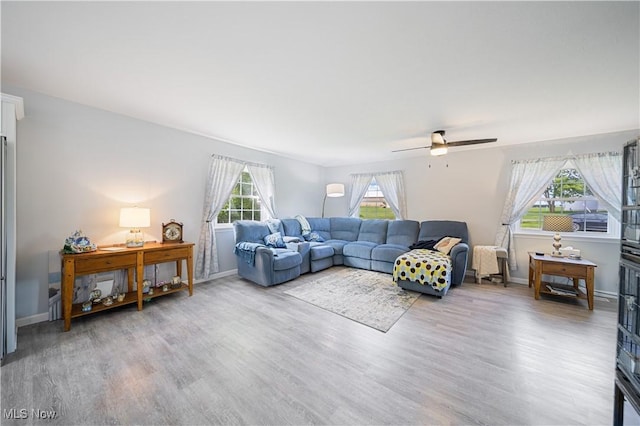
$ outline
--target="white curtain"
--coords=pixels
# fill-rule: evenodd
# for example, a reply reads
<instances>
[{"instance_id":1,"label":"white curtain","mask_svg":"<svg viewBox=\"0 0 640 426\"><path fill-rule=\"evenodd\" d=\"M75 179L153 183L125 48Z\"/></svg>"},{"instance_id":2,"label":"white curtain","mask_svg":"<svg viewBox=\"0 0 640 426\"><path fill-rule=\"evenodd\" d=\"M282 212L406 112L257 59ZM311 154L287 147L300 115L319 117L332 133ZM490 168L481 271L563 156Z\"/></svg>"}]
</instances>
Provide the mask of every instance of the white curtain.
<instances>
[{"instance_id":1,"label":"white curtain","mask_svg":"<svg viewBox=\"0 0 640 426\"><path fill-rule=\"evenodd\" d=\"M246 163L247 168L261 200L261 210L267 213L267 217L262 217L263 220L269 218L277 218L274 199L275 187L275 181L273 168L269 166L258 164Z\"/></svg>"},{"instance_id":2,"label":"white curtain","mask_svg":"<svg viewBox=\"0 0 640 426\"><path fill-rule=\"evenodd\" d=\"M538 199L568 159L564 158L550 158L533 160L517 161L513 162L508 195L507 196L501 217L501 224L496 236L495 245L508 249L509 268L513 270L517 268L515 247L513 242L512 227Z\"/></svg>"},{"instance_id":3,"label":"white curtain","mask_svg":"<svg viewBox=\"0 0 640 426\"><path fill-rule=\"evenodd\" d=\"M349 206L349 211L348 213L350 217L359 217L359 212L360 204L374 176L375 175L368 173L370 174L351 174L351 192Z\"/></svg>"},{"instance_id":4,"label":"white curtain","mask_svg":"<svg viewBox=\"0 0 640 426\"><path fill-rule=\"evenodd\" d=\"M375 178L386 200L389 204L397 219L406 219L407 215L406 198L402 171L394 171L392 172L375 174Z\"/></svg>"},{"instance_id":5,"label":"white curtain","mask_svg":"<svg viewBox=\"0 0 640 426\"><path fill-rule=\"evenodd\" d=\"M221 209L227 201L246 163L214 154L211 159L206 187L202 221L198 247L198 253L196 261L196 279L203 279L209 278L214 273L219 271L218 257L215 233L215 225L217 216Z\"/></svg>"},{"instance_id":6,"label":"white curtain","mask_svg":"<svg viewBox=\"0 0 640 426\"><path fill-rule=\"evenodd\" d=\"M612 152L610 153L599 153L583 155L574 157L573 161L578 171L592 192L605 206L606 210L618 220L621 220L621 211L622 199L621 195L622 181L622 155L618 153Z\"/></svg>"}]
</instances>

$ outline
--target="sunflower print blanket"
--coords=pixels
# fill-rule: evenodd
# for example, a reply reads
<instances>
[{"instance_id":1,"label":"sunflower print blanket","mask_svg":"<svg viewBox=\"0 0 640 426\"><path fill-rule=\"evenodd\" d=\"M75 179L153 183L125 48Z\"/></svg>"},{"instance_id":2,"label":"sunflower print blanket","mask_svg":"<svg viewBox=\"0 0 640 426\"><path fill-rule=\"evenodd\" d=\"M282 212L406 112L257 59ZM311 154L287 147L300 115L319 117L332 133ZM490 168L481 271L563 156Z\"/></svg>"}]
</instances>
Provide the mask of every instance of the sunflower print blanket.
<instances>
[{"instance_id":1,"label":"sunflower print blanket","mask_svg":"<svg viewBox=\"0 0 640 426\"><path fill-rule=\"evenodd\" d=\"M404 280L415 282L425 285L429 285L436 290L441 290L447 287L450 283L451 269L451 264L450 257L438 251L434 251L426 249L414 249L398 257L394 265L393 274L393 281Z\"/></svg>"}]
</instances>

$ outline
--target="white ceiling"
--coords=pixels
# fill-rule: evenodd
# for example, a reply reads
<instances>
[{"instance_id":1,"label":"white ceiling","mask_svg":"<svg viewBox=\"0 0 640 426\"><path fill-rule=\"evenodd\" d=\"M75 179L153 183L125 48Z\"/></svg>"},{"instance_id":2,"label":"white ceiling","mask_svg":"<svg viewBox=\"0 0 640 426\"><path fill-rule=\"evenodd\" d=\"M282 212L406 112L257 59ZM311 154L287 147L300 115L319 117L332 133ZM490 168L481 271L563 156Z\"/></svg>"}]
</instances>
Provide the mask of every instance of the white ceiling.
<instances>
[{"instance_id":1,"label":"white ceiling","mask_svg":"<svg viewBox=\"0 0 640 426\"><path fill-rule=\"evenodd\" d=\"M329 167L427 154L426 150L396 153L391 150L430 144L426 135L437 129L446 129L448 140L498 137L498 146L640 128L640 2L628 2L276 2L2 2L2 82L152 122Z\"/></svg>"}]
</instances>

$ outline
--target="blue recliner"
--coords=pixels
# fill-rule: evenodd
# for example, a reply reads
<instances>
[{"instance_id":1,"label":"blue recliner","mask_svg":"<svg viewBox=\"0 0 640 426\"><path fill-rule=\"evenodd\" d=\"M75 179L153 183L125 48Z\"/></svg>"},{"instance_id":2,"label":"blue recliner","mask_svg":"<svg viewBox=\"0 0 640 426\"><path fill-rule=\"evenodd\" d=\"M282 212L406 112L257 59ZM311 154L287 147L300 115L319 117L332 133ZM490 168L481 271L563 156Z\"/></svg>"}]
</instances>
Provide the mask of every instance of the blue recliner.
<instances>
[{"instance_id":1,"label":"blue recliner","mask_svg":"<svg viewBox=\"0 0 640 426\"><path fill-rule=\"evenodd\" d=\"M263 286L270 286L282 283L297 278L301 273L302 256L298 250L308 250L308 244L298 244L296 251L286 248L274 248L265 246L265 237L271 234L269 227L263 222L242 220L234 222L234 227L236 239L236 243L244 243L244 252L239 252L236 245L236 253L238 257L238 275Z\"/></svg>"}]
</instances>

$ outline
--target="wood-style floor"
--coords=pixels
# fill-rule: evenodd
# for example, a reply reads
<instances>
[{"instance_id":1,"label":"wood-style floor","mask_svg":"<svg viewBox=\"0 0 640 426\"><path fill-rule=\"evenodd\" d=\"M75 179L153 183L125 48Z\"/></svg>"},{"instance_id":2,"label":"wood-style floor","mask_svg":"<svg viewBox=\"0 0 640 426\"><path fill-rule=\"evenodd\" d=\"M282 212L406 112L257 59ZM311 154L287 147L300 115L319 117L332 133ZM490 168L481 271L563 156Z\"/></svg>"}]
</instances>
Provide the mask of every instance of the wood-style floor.
<instances>
[{"instance_id":1,"label":"wood-style floor","mask_svg":"<svg viewBox=\"0 0 640 426\"><path fill-rule=\"evenodd\" d=\"M19 329L17 352L5 358L1 372L2 424L44 424L35 414L54 410L57 416L45 424L76 425L101 424L365 424L604 425L612 422L616 335L616 302L598 298L594 311L587 310L585 302L545 297L537 302L527 286L467 283L451 290L443 300L423 295L387 333L380 332L282 293L286 289L300 284L300 280L265 289L234 276L196 285L193 297L183 293L155 299L140 313L132 306L72 321L71 331L63 334L61 321L33 325ZM28 418L21 420L7 420L12 414Z\"/></svg>"}]
</instances>

